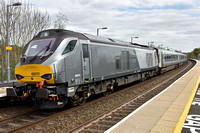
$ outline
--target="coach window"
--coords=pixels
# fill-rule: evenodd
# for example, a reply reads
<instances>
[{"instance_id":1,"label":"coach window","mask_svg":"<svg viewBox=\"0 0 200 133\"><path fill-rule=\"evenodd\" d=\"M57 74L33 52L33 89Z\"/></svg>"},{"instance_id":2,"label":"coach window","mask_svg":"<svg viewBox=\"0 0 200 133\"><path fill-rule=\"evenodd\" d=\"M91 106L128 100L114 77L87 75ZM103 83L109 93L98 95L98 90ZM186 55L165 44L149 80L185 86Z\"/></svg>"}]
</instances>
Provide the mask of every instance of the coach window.
<instances>
[{"instance_id":1,"label":"coach window","mask_svg":"<svg viewBox=\"0 0 200 133\"><path fill-rule=\"evenodd\" d=\"M73 50L75 47L77 40L73 40L69 42L62 54L65 54L70 52L73 51Z\"/></svg>"}]
</instances>

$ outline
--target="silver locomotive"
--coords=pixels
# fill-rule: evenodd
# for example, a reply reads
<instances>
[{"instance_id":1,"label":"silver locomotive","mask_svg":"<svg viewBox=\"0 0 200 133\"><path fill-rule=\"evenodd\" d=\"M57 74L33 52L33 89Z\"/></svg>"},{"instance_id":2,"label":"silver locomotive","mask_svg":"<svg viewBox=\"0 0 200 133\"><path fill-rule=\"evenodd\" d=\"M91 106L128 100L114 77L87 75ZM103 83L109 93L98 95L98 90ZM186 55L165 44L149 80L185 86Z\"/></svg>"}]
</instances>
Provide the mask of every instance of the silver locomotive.
<instances>
[{"instance_id":1,"label":"silver locomotive","mask_svg":"<svg viewBox=\"0 0 200 133\"><path fill-rule=\"evenodd\" d=\"M143 45L135 44L118 40L85 34L66 30L56 29L42 31L37 35L24 47L21 58L15 69L15 76L18 82L25 85L8 91L11 96L19 96L25 98L29 98L33 99L41 105L41 108L57 108L62 107L70 102L74 105L78 105L83 104L90 95L102 93L105 95L113 91L113 86L120 86L134 81L146 79L147 77L154 76L160 73L162 69L166 68L169 66L177 66L186 61L188 61L186 55L179 53L152 48Z\"/></svg>"}]
</instances>

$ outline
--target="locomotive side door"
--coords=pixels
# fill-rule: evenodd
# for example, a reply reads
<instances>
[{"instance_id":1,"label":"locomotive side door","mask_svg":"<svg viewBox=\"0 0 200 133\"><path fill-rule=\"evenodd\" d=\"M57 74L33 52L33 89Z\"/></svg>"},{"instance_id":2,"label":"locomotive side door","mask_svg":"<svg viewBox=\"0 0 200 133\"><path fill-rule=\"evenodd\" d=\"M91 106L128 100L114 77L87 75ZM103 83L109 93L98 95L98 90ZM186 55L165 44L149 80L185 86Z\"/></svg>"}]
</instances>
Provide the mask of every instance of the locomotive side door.
<instances>
[{"instance_id":1,"label":"locomotive side door","mask_svg":"<svg viewBox=\"0 0 200 133\"><path fill-rule=\"evenodd\" d=\"M88 44L82 44L82 63L83 77L83 81L86 82L90 80L90 54Z\"/></svg>"}]
</instances>

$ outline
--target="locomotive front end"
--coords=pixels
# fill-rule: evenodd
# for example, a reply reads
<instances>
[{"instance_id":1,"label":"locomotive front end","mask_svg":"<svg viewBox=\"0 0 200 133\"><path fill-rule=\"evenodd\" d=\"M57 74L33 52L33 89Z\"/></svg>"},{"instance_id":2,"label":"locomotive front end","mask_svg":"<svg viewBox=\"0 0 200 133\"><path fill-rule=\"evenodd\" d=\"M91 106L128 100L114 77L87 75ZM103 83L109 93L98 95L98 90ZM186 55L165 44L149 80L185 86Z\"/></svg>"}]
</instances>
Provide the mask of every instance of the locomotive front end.
<instances>
[{"instance_id":1,"label":"locomotive front end","mask_svg":"<svg viewBox=\"0 0 200 133\"><path fill-rule=\"evenodd\" d=\"M51 60L50 63L51 57L55 50L55 47L56 37L49 36L46 32L46 34L41 34L41 36L37 37L32 40L26 45L25 46L22 52L22 55L20 61L17 65L15 69L15 77L19 83L24 84L37 84L44 80L45 80L47 84L55 84L53 76L53 72L51 66ZM47 60L49 63L47 64L44 64L45 60L46 62Z\"/></svg>"},{"instance_id":2,"label":"locomotive front end","mask_svg":"<svg viewBox=\"0 0 200 133\"><path fill-rule=\"evenodd\" d=\"M56 66L52 64L59 60L56 55L57 54L54 54L57 48L60 44L62 42L63 38L59 38L56 34L49 31L45 31L40 33L35 37L27 44L25 46L22 52L22 54L19 63L16 65L15 70L15 77L18 82L25 85L23 86L14 87L14 91L16 91L15 95L23 100L27 101L27 99L31 99L28 101L33 101L38 103L39 106L44 105L44 106L39 108L55 108L60 107L60 105L67 102L63 96L65 94L66 94L64 85L58 85L55 79L57 70L54 66Z\"/></svg>"},{"instance_id":3,"label":"locomotive front end","mask_svg":"<svg viewBox=\"0 0 200 133\"><path fill-rule=\"evenodd\" d=\"M51 66L47 65L35 64L29 64L25 65L19 66L15 68L15 76L18 82L22 84L37 84L44 80L45 80L47 84L55 84L52 71Z\"/></svg>"}]
</instances>

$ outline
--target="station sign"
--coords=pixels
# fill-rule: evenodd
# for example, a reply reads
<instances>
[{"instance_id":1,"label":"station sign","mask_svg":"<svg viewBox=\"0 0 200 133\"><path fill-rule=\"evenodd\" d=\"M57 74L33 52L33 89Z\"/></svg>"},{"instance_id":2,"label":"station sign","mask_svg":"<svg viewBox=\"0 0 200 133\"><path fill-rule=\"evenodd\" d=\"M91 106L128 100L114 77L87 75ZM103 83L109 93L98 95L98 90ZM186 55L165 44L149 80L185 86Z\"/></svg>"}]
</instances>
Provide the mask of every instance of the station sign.
<instances>
[{"instance_id":1,"label":"station sign","mask_svg":"<svg viewBox=\"0 0 200 133\"><path fill-rule=\"evenodd\" d=\"M11 52L12 48L11 46L10 46L6 46L6 50L10 50Z\"/></svg>"}]
</instances>

